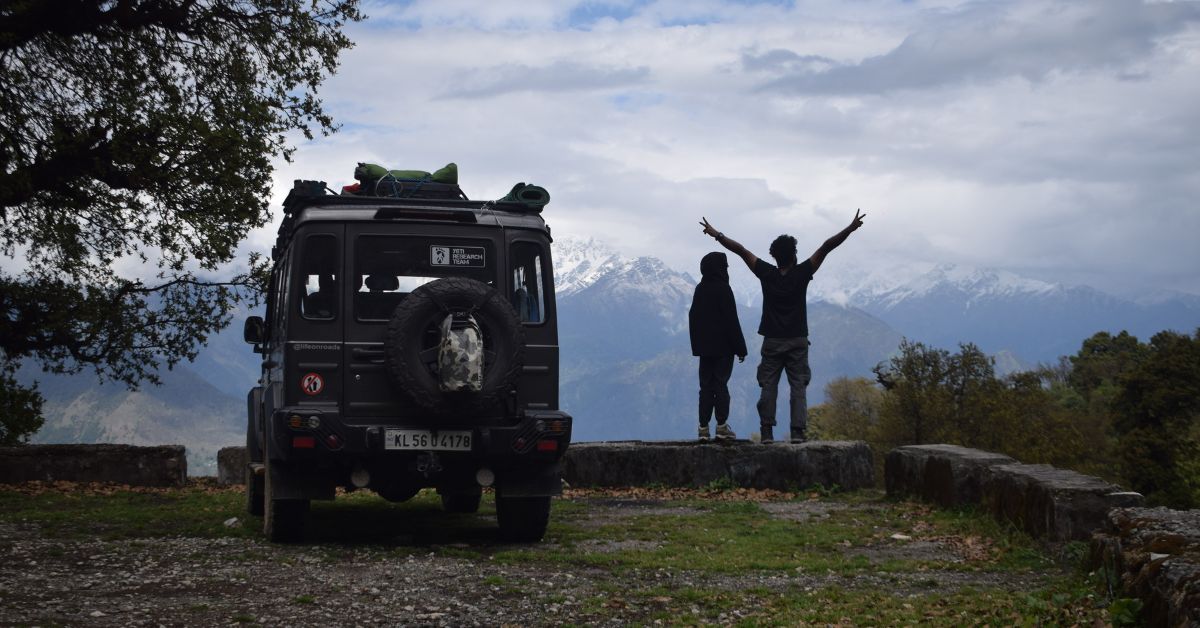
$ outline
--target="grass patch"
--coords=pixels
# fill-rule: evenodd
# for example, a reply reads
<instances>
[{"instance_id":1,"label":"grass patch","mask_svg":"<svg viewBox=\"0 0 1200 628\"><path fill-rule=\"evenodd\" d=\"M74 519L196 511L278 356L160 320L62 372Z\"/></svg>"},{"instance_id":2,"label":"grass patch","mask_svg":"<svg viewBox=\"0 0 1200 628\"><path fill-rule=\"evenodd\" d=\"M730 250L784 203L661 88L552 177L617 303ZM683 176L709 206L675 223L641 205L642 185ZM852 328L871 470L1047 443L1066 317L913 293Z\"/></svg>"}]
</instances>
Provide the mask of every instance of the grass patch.
<instances>
[{"instance_id":1,"label":"grass patch","mask_svg":"<svg viewBox=\"0 0 1200 628\"><path fill-rule=\"evenodd\" d=\"M1021 572L1042 569L1053 564L1027 535L972 510L939 511L920 504L887 502L876 491L859 494L809 497L780 503L785 515L773 517L754 501L709 501L696 498L668 504L651 514L625 514L611 521L603 518L603 505L580 509L580 503L565 502L566 508L556 508L549 536L554 546L539 550L526 548L501 548L492 555L497 561L582 563L609 568L686 570L728 574L750 570L799 571L850 575L867 572L897 572L927 570L968 571L982 569ZM935 544L943 550L927 558L904 550L907 543ZM810 513L807 519L786 516L790 505L797 514ZM595 510L599 510L601 525L594 524ZM680 514L672 514L672 506L681 506Z\"/></svg>"},{"instance_id":2,"label":"grass patch","mask_svg":"<svg viewBox=\"0 0 1200 628\"><path fill-rule=\"evenodd\" d=\"M591 612L602 614L615 610L641 612L650 624L657 620L674 625L696 625L712 623L753 626L833 625L917 625L928 626L997 625L1078 625L1107 624L1109 614L1090 596L1060 583L1032 593L1010 591L1002 588L966 589L949 593L939 591L896 593L869 588L815 587L806 589L795 587L780 591L759 587L737 590L656 587L620 594L592 604Z\"/></svg>"},{"instance_id":3,"label":"grass patch","mask_svg":"<svg viewBox=\"0 0 1200 628\"><path fill-rule=\"evenodd\" d=\"M33 495L14 491L0 491L0 520L10 523L35 523L51 537L77 539L97 536L108 540L175 536L212 537L247 537L256 534L256 527L248 525L245 517L243 494L235 491L211 491L198 486L173 490L151 492L118 490L110 493L45 491ZM223 522L236 516L242 525L227 528Z\"/></svg>"}]
</instances>

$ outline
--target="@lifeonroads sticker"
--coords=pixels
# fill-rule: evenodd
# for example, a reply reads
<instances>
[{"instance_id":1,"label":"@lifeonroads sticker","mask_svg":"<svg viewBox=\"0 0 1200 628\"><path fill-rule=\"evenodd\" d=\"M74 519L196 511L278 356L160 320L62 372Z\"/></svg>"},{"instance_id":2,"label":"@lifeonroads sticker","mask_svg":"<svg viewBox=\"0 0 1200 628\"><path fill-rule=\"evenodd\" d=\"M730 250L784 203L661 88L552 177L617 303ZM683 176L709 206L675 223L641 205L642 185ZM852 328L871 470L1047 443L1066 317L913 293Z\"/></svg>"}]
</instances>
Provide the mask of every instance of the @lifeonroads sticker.
<instances>
[{"instance_id":1,"label":"@lifeonroads sticker","mask_svg":"<svg viewBox=\"0 0 1200 628\"><path fill-rule=\"evenodd\" d=\"M431 266L454 267L481 268L486 267L485 249L481 247L430 245L430 262Z\"/></svg>"},{"instance_id":2,"label":"@lifeonroads sticker","mask_svg":"<svg viewBox=\"0 0 1200 628\"><path fill-rule=\"evenodd\" d=\"M304 393L311 396L317 395L324 389L324 382L322 376L316 373L309 373L303 376L301 383L301 387Z\"/></svg>"}]
</instances>

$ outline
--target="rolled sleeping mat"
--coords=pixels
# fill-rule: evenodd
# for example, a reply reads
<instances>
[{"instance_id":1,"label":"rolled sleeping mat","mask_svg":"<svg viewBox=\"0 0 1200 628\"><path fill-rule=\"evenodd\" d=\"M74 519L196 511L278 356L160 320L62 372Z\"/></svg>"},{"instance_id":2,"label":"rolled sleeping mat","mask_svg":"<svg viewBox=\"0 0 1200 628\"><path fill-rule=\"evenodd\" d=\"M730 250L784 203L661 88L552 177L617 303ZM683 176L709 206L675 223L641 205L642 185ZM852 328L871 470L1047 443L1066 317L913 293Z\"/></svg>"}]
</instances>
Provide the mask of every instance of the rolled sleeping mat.
<instances>
[{"instance_id":1,"label":"rolled sleeping mat","mask_svg":"<svg viewBox=\"0 0 1200 628\"><path fill-rule=\"evenodd\" d=\"M540 209L550 202L550 196L548 192L545 188L535 185L522 182L515 185L509 193L505 197L501 199L501 202L508 202L521 203L534 208Z\"/></svg>"}]
</instances>

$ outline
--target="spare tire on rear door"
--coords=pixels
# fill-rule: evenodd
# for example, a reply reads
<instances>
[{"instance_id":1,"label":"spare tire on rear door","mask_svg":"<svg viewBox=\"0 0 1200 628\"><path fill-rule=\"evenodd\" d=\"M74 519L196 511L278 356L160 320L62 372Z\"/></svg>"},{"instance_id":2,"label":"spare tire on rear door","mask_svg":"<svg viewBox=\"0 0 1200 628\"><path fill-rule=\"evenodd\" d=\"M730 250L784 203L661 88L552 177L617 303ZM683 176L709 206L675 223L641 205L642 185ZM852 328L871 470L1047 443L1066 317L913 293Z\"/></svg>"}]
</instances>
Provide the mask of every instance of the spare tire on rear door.
<instances>
[{"instance_id":1,"label":"spare tire on rear door","mask_svg":"<svg viewBox=\"0 0 1200 628\"><path fill-rule=\"evenodd\" d=\"M420 405L428 409L450 411L479 410L497 403L505 392L512 388L522 370L524 355L524 330L511 304L493 287L473 279L457 277L439 279L416 288L395 308L389 321L386 345L388 367L394 380ZM478 323L483 340L484 357L481 389L477 392L443 392L434 366L437 362L441 327L445 317L456 314L471 314Z\"/></svg>"}]
</instances>

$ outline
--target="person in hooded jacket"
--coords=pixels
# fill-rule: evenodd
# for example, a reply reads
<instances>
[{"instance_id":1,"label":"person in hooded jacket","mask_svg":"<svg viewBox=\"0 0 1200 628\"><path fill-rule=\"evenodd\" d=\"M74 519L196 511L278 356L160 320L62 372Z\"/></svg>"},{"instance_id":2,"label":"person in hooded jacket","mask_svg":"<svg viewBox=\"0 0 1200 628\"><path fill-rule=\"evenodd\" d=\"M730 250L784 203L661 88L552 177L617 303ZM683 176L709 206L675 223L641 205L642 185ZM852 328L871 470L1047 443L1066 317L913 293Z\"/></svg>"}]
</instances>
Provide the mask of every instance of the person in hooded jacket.
<instances>
[{"instance_id":1,"label":"person in hooded jacket","mask_svg":"<svg viewBox=\"0 0 1200 628\"><path fill-rule=\"evenodd\" d=\"M693 355L699 356L699 439L706 440L710 437L709 424L714 412L716 417L716 437L723 440L737 437L727 422L730 404L728 381L732 373L734 356L744 362L747 349L738 317L733 293L729 285L728 262L725 253L711 252L703 257L700 264L702 279L696 287L689 313L689 329Z\"/></svg>"}]
</instances>

